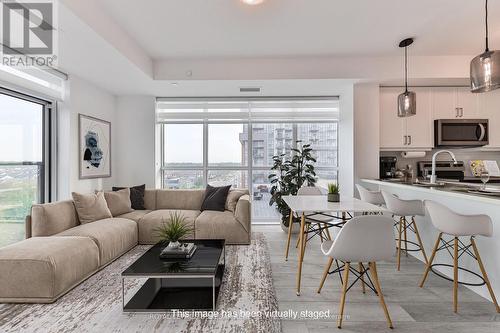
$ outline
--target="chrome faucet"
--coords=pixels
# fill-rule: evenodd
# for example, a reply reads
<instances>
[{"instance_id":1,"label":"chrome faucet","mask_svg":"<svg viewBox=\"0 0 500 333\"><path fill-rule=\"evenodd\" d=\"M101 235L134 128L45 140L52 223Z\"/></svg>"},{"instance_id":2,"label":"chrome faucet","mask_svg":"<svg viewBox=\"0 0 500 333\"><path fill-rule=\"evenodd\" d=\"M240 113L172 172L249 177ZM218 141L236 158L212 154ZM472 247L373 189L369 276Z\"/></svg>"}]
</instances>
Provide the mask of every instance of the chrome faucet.
<instances>
[{"instance_id":1,"label":"chrome faucet","mask_svg":"<svg viewBox=\"0 0 500 333\"><path fill-rule=\"evenodd\" d=\"M437 179L436 172L436 157L441 153L448 153L452 158L455 165L458 163L454 154L454 153L448 150L441 150L434 153L434 154L432 158L432 170L430 179L430 183L432 184L436 184Z\"/></svg>"}]
</instances>

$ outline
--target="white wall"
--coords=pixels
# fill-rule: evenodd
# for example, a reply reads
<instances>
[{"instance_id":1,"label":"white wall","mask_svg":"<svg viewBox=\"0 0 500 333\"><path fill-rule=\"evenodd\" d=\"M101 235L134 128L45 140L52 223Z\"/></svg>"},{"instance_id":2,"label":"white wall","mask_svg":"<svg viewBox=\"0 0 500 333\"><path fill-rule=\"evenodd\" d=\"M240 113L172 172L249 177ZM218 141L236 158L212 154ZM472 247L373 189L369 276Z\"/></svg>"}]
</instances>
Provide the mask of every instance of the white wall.
<instances>
[{"instance_id":1,"label":"white wall","mask_svg":"<svg viewBox=\"0 0 500 333\"><path fill-rule=\"evenodd\" d=\"M121 96L117 98L117 114L115 125L114 165L116 171L114 180L118 186L131 186L145 184L147 188L155 188L155 174L156 170L155 161L155 98L151 96Z\"/></svg>"},{"instance_id":2,"label":"white wall","mask_svg":"<svg viewBox=\"0 0 500 333\"><path fill-rule=\"evenodd\" d=\"M375 179L379 177L379 140L380 136L379 117L379 85L374 83L359 83L354 85L353 110L354 108L354 182L356 183L363 178Z\"/></svg>"},{"instance_id":3,"label":"white wall","mask_svg":"<svg viewBox=\"0 0 500 333\"><path fill-rule=\"evenodd\" d=\"M115 96L106 91L99 88L72 74L67 84L66 95L63 103L58 105L58 169L58 200L70 198L73 191L77 192L86 193L99 189L110 187L113 183L113 178L117 168L115 160L117 155L115 150L117 146L115 136L115 111L116 105ZM111 126L112 178L91 179L79 180L78 116L79 113L91 116L111 122Z\"/></svg>"}]
</instances>

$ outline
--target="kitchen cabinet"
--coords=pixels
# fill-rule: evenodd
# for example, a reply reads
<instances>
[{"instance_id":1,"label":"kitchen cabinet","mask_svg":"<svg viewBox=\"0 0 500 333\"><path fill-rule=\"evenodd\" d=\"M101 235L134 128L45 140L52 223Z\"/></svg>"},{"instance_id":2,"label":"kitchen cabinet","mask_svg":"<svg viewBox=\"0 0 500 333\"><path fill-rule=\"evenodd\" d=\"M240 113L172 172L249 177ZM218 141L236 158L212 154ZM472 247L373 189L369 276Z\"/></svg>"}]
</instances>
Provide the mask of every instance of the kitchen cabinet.
<instances>
[{"instance_id":1,"label":"kitchen cabinet","mask_svg":"<svg viewBox=\"0 0 500 333\"><path fill-rule=\"evenodd\" d=\"M477 94L471 93L469 88L465 87L435 87L431 89L432 99L432 119L467 119L478 118L479 100Z\"/></svg>"},{"instance_id":2,"label":"kitchen cabinet","mask_svg":"<svg viewBox=\"0 0 500 333\"><path fill-rule=\"evenodd\" d=\"M431 107L431 94L429 88L411 88L417 94L417 115L404 118L397 117L397 96L403 91L402 88L383 88L380 89L380 148L384 150L430 150L433 146Z\"/></svg>"}]
</instances>

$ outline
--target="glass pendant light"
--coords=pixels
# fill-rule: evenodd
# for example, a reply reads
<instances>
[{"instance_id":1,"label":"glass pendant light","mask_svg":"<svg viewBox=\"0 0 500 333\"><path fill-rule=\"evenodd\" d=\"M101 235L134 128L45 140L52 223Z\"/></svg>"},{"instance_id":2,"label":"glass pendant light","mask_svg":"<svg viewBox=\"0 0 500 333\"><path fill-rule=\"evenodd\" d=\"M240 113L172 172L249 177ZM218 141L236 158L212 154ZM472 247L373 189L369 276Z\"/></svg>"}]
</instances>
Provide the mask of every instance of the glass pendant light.
<instances>
[{"instance_id":1,"label":"glass pendant light","mask_svg":"<svg viewBox=\"0 0 500 333\"><path fill-rule=\"evenodd\" d=\"M471 92L476 93L486 92L500 88L500 51L490 51L488 43L488 0L485 0L485 9L486 45L485 52L477 56L471 61L470 70Z\"/></svg>"},{"instance_id":2,"label":"glass pendant light","mask_svg":"<svg viewBox=\"0 0 500 333\"><path fill-rule=\"evenodd\" d=\"M408 67L407 62L408 58L407 53L407 47L413 43L413 38L407 38L399 43L399 47L403 48L404 46L405 52L405 91L398 96L398 117L408 117L416 115L416 96L415 92L408 91Z\"/></svg>"}]
</instances>

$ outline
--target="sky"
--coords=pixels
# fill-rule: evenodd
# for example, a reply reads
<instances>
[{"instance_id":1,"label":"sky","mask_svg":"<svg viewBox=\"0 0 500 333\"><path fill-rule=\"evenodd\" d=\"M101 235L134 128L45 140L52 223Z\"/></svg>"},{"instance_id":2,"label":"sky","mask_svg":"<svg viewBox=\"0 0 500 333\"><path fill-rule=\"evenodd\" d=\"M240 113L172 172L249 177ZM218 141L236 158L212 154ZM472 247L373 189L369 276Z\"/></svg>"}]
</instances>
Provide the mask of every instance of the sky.
<instances>
[{"instance_id":1,"label":"sky","mask_svg":"<svg viewBox=\"0 0 500 333\"><path fill-rule=\"evenodd\" d=\"M203 163L203 124L167 124L165 128L165 158L167 163ZM208 155L209 163L241 163L242 159L241 152L242 154L241 144L239 140L239 134L243 132L243 124L210 124L208 130L209 134L208 147Z\"/></svg>"},{"instance_id":2,"label":"sky","mask_svg":"<svg viewBox=\"0 0 500 333\"><path fill-rule=\"evenodd\" d=\"M0 93L0 162L17 162L24 161L37 162L41 161L42 155L42 126L43 108L41 105L5 95Z\"/></svg>"}]
</instances>

